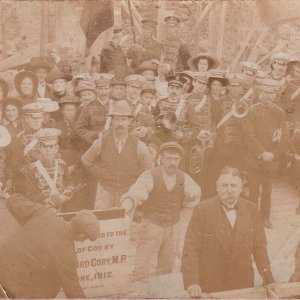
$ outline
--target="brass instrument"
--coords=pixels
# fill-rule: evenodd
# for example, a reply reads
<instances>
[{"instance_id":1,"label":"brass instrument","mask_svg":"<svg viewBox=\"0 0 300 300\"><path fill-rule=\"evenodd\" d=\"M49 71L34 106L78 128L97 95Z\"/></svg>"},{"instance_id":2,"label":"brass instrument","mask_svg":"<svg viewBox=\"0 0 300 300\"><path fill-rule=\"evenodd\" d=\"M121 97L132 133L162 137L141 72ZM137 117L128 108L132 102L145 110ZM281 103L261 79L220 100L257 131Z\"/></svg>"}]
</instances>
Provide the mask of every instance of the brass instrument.
<instances>
[{"instance_id":1,"label":"brass instrument","mask_svg":"<svg viewBox=\"0 0 300 300\"><path fill-rule=\"evenodd\" d=\"M251 87L244 96L239 100L233 103L230 111L223 117L219 123L218 122L217 128L221 127L222 125L232 117L239 118L243 118L248 114L249 108L250 108L247 100L253 92L254 91Z\"/></svg>"},{"instance_id":2,"label":"brass instrument","mask_svg":"<svg viewBox=\"0 0 300 300\"><path fill-rule=\"evenodd\" d=\"M199 173L202 169L203 168L204 156L205 149L207 149L211 140L211 131L201 129L196 139L200 141L200 144L197 144L192 147L190 151L189 169L191 174L195 174Z\"/></svg>"}]
</instances>

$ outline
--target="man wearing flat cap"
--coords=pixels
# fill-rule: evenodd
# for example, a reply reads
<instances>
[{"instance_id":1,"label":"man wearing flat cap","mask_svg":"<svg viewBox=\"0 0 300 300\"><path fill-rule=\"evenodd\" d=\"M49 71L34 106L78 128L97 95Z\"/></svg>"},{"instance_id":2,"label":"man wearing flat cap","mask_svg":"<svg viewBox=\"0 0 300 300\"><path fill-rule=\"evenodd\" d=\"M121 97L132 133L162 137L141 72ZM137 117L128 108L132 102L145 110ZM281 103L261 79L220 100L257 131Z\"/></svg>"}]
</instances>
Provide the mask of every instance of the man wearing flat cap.
<instances>
[{"instance_id":1,"label":"man wearing flat cap","mask_svg":"<svg viewBox=\"0 0 300 300\"><path fill-rule=\"evenodd\" d=\"M275 53L271 58L271 70L269 73L269 74L271 78L278 81L278 82L282 82L281 85L283 85L287 75L287 71L289 59L289 55L288 54L283 52L278 52L280 53Z\"/></svg>"},{"instance_id":2,"label":"man wearing flat cap","mask_svg":"<svg viewBox=\"0 0 300 300\"><path fill-rule=\"evenodd\" d=\"M191 57L190 53L187 46L178 36L179 29L181 21L179 17L174 14L170 14L165 17L164 21L166 28L165 36L162 42L163 55L164 59L163 62L168 64L177 72L189 69L188 61Z\"/></svg>"},{"instance_id":3,"label":"man wearing flat cap","mask_svg":"<svg viewBox=\"0 0 300 300\"><path fill-rule=\"evenodd\" d=\"M157 22L151 19L145 19L140 22L142 23L143 35L141 39L132 44L132 46L128 49L127 54L127 59L132 59L131 63L131 67L134 71L144 60L158 59L158 61L161 57L162 49L160 43L156 40L153 37L155 33L157 25Z\"/></svg>"},{"instance_id":4,"label":"man wearing flat cap","mask_svg":"<svg viewBox=\"0 0 300 300\"><path fill-rule=\"evenodd\" d=\"M277 168L279 162L286 150L288 131L286 123L286 117L284 111L275 104L278 88L278 81L271 79L265 79L260 82L259 103L255 104L249 109L245 122L245 129L244 133L246 146L246 163L248 168L249 196L249 200L258 205L260 186L262 190L260 206L260 212L264 220L265 227L269 228L273 227L270 221L272 179Z\"/></svg>"},{"instance_id":5,"label":"man wearing flat cap","mask_svg":"<svg viewBox=\"0 0 300 300\"><path fill-rule=\"evenodd\" d=\"M96 216L92 212L85 210L78 212L70 221L66 221L57 215L56 210L50 206L33 203L29 200L19 195L14 195L7 200L7 205L15 209L11 212L15 215L17 206L19 213L22 209L23 205L26 209L22 211L22 215L26 212L27 221L20 230L0 247L1 266L0 267L0 281L9 298L22 298L33 299L38 298L42 299L55 298L62 287L66 298L86 298L80 285L76 270L77 264L77 259L74 247L74 241L82 241L87 239L94 241L98 238L100 231L99 224Z\"/></svg>"},{"instance_id":6,"label":"man wearing flat cap","mask_svg":"<svg viewBox=\"0 0 300 300\"><path fill-rule=\"evenodd\" d=\"M126 194L121 197L121 205L127 213L132 213L136 206L142 204L143 208L143 216L140 229L141 237L138 242L133 278L136 280L140 279L148 279L149 275L153 273L171 273L174 267L175 241L175 237L179 234L176 226L180 220L180 212L185 208L192 210L199 201L200 197L200 188L191 178L191 177L179 169L179 165L184 153L183 149L177 142L168 142L161 145L160 150L161 162L161 166L148 170L141 174Z\"/></svg>"},{"instance_id":7,"label":"man wearing flat cap","mask_svg":"<svg viewBox=\"0 0 300 300\"><path fill-rule=\"evenodd\" d=\"M99 200L95 206L100 209L107 209L120 206L120 196L128 191L128 190L142 172L152 167L152 163L148 149L146 145L135 137L129 134L129 126L133 116L130 106L126 101L115 101L108 116L111 116L111 133L104 135L103 134L96 140L82 157L81 160L83 164L97 179L99 184L98 189Z\"/></svg>"}]
</instances>

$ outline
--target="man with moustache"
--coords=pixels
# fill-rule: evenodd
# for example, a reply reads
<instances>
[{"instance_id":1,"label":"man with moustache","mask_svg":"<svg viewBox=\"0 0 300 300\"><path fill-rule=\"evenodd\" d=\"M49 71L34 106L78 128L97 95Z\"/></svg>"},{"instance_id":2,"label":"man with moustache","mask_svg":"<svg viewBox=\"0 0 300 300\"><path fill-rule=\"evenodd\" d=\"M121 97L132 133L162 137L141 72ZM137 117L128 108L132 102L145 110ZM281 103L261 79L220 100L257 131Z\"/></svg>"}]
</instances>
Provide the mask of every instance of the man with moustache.
<instances>
[{"instance_id":1,"label":"man with moustache","mask_svg":"<svg viewBox=\"0 0 300 300\"><path fill-rule=\"evenodd\" d=\"M271 206L272 180L274 174L278 167L278 164L286 150L288 134L285 112L273 102L277 101L278 81L271 79L265 79L260 82L259 89L259 98L260 102L251 107L245 119L245 126L244 133L246 148L246 156L245 158L248 172L249 192L249 200L258 205L258 200L260 192L260 185L262 190L260 205L260 211L265 223L265 227L270 229L273 227L269 219Z\"/></svg>"},{"instance_id":2,"label":"man with moustache","mask_svg":"<svg viewBox=\"0 0 300 300\"><path fill-rule=\"evenodd\" d=\"M128 213L132 212L135 207L141 204L143 205L143 216L140 229L141 236L138 242L135 265L132 277L136 280L140 278L145 279L155 272L162 273L167 273L172 272L174 265L174 246L176 237L179 233L176 226L180 219L180 213L185 208L193 209L200 199L200 187L193 181L191 177L179 169L179 165L184 153L183 148L175 142L168 142L161 145L160 152L162 164L158 167L145 171L131 187L127 193L121 197L121 206Z\"/></svg>"},{"instance_id":3,"label":"man with moustache","mask_svg":"<svg viewBox=\"0 0 300 300\"><path fill-rule=\"evenodd\" d=\"M76 132L81 138L88 148L98 136L99 132L103 131L105 126L109 109L110 99L110 83L114 75L101 73L95 78L95 82L97 97L98 98L83 107L78 118L76 128Z\"/></svg>"},{"instance_id":4,"label":"man with moustache","mask_svg":"<svg viewBox=\"0 0 300 300\"><path fill-rule=\"evenodd\" d=\"M218 195L200 203L194 211L192 218L188 227L185 242L182 259L182 270L184 286L191 298L207 298L209 293L237 289L249 288L254 287L254 272L252 262L253 257L260 275L261 276L268 295L272 298L277 298L277 287L274 281L271 270L267 250L267 243L263 223L256 205L247 201L240 197L243 189L243 185L241 175L237 169L226 166L221 172L217 182L217 187Z\"/></svg>"},{"instance_id":5,"label":"man with moustache","mask_svg":"<svg viewBox=\"0 0 300 300\"><path fill-rule=\"evenodd\" d=\"M115 101L112 105L112 109L109 115L112 118L111 123L112 132L105 135L102 134L91 146L83 156L81 160L83 164L97 179L99 184L98 193L100 198L98 203L96 204L96 208L103 209L107 209L120 206L120 196L128 191L131 186L142 172L153 167L149 151L146 145L128 132L131 121L133 116L129 104L125 101Z\"/></svg>"}]
</instances>

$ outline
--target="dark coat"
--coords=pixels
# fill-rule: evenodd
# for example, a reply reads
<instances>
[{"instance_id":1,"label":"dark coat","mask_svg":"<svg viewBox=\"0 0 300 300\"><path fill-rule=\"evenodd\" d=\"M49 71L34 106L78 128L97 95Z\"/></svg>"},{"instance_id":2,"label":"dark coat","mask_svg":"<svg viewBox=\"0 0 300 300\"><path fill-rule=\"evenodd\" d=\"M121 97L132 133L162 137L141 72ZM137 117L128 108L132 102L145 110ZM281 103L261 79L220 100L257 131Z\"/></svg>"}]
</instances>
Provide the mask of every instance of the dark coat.
<instances>
[{"instance_id":1,"label":"dark coat","mask_svg":"<svg viewBox=\"0 0 300 300\"><path fill-rule=\"evenodd\" d=\"M100 63L100 73L108 73L112 71L116 71L119 75L119 72L124 73L123 76L125 77L127 73L127 65L126 56L125 54L119 45L117 45L112 42L110 42L107 47L104 48L101 54Z\"/></svg>"},{"instance_id":2,"label":"dark coat","mask_svg":"<svg viewBox=\"0 0 300 300\"><path fill-rule=\"evenodd\" d=\"M85 296L80 286L76 271L76 266L77 262L72 234L69 223L58 217L54 209L45 207L45 209L36 214L24 225L22 229L3 245L0 247L0 281L4 289L14 298L55 298L62 286L67 298L84 298Z\"/></svg>"},{"instance_id":3,"label":"dark coat","mask_svg":"<svg viewBox=\"0 0 300 300\"><path fill-rule=\"evenodd\" d=\"M240 198L237 204L237 219L233 230L223 210L220 199L218 196L200 203L194 212L187 230L182 260L182 270L185 289L194 284L199 284L204 292L214 292L235 289L249 288L254 286L254 274L252 264L252 254L259 272L263 279L265 284L273 282L267 251L267 244L263 224L256 205Z\"/></svg>"},{"instance_id":4,"label":"dark coat","mask_svg":"<svg viewBox=\"0 0 300 300\"><path fill-rule=\"evenodd\" d=\"M259 103L252 106L249 111L245 120L244 136L247 150L246 151L246 160L249 167L253 169L262 169L274 171L277 167L278 160L283 155L286 150L288 134L288 130L286 122L286 117L284 111L276 105L272 107L268 108ZM265 151L271 151L275 156L272 162L265 162L259 158L263 153ZM282 129L282 135L279 142L273 142L273 136L276 130Z\"/></svg>"}]
</instances>

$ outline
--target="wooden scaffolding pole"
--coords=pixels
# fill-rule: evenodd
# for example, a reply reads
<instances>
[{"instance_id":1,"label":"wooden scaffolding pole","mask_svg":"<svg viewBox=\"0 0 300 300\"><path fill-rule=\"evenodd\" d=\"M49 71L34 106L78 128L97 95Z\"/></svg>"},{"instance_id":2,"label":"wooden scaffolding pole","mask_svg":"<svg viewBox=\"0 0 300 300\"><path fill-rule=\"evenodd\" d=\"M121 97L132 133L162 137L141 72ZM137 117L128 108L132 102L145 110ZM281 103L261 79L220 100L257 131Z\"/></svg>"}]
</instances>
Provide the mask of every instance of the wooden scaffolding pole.
<instances>
[{"instance_id":1,"label":"wooden scaffolding pole","mask_svg":"<svg viewBox=\"0 0 300 300\"><path fill-rule=\"evenodd\" d=\"M226 17L227 1L223 1L222 4L220 19L220 23L218 33L217 46L216 55L219 61L221 61L222 57L223 47L224 38L225 22Z\"/></svg>"},{"instance_id":2,"label":"wooden scaffolding pole","mask_svg":"<svg viewBox=\"0 0 300 300\"><path fill-rule=\"evenodd\" d=\"M48 0L46 1L41 1L41 26L40 45L40 55L43 56L47 54L48 38L48 14L49 4Z\"/></svg>"}]
</instances>

